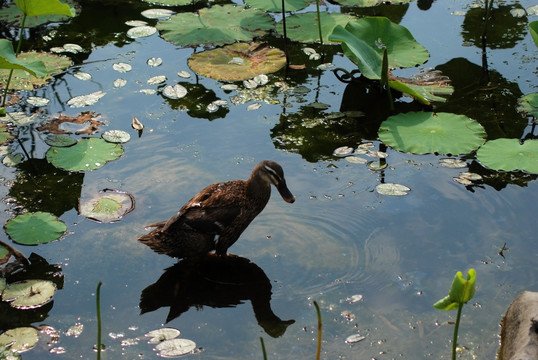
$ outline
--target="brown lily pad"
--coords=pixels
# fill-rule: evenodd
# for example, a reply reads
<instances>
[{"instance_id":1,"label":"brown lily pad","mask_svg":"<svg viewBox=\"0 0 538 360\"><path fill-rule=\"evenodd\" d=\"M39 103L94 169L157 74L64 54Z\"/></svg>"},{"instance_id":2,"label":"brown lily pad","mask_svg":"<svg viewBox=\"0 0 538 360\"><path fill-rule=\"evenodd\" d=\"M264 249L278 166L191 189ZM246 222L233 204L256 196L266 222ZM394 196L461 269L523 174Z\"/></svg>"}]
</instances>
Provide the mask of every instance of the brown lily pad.
<instances>
[{"instance_id":1,"label":"brown lily pad","mask_svg":"<svg viewBox=\"0 0 538 360\"><path fill-rule=\"evenodd\" d=\"M193 54L188 61L188 65L192 70L201 75L218 80L231 81L237 81L249 79L261 74L266 74L275 72L285 66L286 61L284 52L278 49L269 47L267 44L254 43L250 44L246 43L236 43L224 47Z\"/></svg>"},{"instance_id":2,"label":"brown lily pad","mask_svg":"<svg viewBox=\"0 0 538 360\"><path fill-rule=\"evenodd\" d=\"M76 117L72 117L61 114L56 118L54 118L49 122L38 127L38 130L54 134L69 134L74 133L78 135L85 134L91 134L99 130L99 126L105 124L98 120L99 115L96 115L95 112L83 112Z\"/></svg>"}]
</instances>

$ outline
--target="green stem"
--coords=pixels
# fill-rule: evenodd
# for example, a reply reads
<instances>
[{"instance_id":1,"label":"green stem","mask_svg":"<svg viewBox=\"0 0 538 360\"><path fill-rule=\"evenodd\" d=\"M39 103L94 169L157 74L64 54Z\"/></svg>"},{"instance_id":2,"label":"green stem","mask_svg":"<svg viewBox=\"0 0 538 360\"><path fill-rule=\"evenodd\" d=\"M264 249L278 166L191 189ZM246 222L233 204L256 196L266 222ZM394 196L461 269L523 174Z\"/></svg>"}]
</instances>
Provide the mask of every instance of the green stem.
<instances>
[{"instance_id":1,"label":"green stem","mask_svg":"<svg viewBox=\"0 0 538 360\"><path fill-rule=\"evenodd\" d=\"M321 349L322 335L322 321L320 309L318 303L314 300L314 305L316 309L318 322L318 336L317 343L316 360L320 360Z\"/></svg>"},{"instance_id":2,"label":"green stem","mask_svg":"<svg viewBox=\"0 0 538 360\"><path fill-rule=\"evenodd\" d=\"M266 348L265 347L264 341L262 337L260 337L261 345L262 349L263 357L264 360L267 360Z\"/></svg>"},{"instance_id":3,"label":"green stem","mask_svg":"<svg viewBox=\"0 0 538 360\"><path fill-rule=\"evenodd\" d=\"M96 292L96 302L97 324L97 360L101 360L101 347L102 349L101 340L101 321L100 300L100 289L103 281L99 281Z\"/></svg>"},{"instance_id":4,"label":"green stem","mask_svg":"<svg viewBox=\"0 0 538 360\"><path fill-rule=\"evenodd\" d=\"M321 26L321 21L319 4L319 0L316 0L317 19L318 21L318 30L319 34L320 44L323 45L322 31Z\"/></svg>"},{"instance_id":5,"label":"green stem","mask_svg":"<svg viewBox=\"0 0 538 360\"><path fill-rule=\"evenodd\" d=\"M21 26L19 30L19 38L17 48L15 53L16 57L20 52L20 51L22 44L23 31L25 23L27 16L25 13L21 22ZM3 98L1 107L5 107L9 85L12 78L13 73L14 69L11 69L6 83L5 85Z\"/></svg>"},{"instance_id":6,"label":"green stem","mask_svg":"<svg viewBox=\"0 0 538 360\"><path fill-rule=\"evenodd\" d=\"M285 8L285 4L284 0L282 0L282 22L283 26L284 46L284 51L286 59L286 69L288 69L290 64L287 42L287 34L286 19Z\"/></svg>"},{"instance_id":7,"label":"green stem","mask_svg":"<svg viewBox=\"0 0 538 360\"><path fill-rule=\"evenodd\" d=\"M456 352L457 344L458 332L460 320L462 309L464 304L460 302L458 309L456 321L454 331L452 349L452 360L456 360Z\"/></svg>"}]
</instances>

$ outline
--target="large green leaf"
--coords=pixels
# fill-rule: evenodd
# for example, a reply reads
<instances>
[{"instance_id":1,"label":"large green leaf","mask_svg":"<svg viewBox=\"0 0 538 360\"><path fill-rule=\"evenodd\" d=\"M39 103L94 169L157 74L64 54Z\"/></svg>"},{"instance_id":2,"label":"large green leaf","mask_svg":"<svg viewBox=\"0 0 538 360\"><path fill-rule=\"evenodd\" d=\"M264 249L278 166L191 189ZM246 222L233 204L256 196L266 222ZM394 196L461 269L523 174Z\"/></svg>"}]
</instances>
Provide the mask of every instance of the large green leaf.
<instances>
[{"instance_id":1,"label":"large green leaf","mask_svg":"<svg viewBox=\"0 0 538 360\"><path fill-rule=\"evenodd\" d=\"M35 61L31 63L26 63L22 62L17 58L15 53L11 42L5 39L0 39L0 69L18 69L23 70L28 72L34 76L45 76L47 73L44 65L42 61Z\"/></svg>"},{"instance_id":2,"label":"large green leaf","mask_svg":"<svg viewBox=\"0 0 538 360\"><path fill-rule=\"evenodd\" d=\"M498 138L500 139L488 141L477 151L477 159L485 166L491 169L496 170L512 171L521 170L533 173L538 174L538 140L527 140L521 145L519 139Z\"/></svg>"},{"instance_id":3,"label":"large green leaf","mask_svg":"<svg viewBox=\"0 0 538 360\"><path fill-rule=\"evenodd\" d=\"M266 74L275 72L282 68L286 63L285 55L281 50L258 44L237 43L215 49L193 54L188 60L188 64L191 69L197 73L217 80L234 81L249 79L261 74Z\"/></svg>"},{"instance_id":4,"label":"large green leaf","mask_svg":"<svg viewBox=\"0 0 538 360\"><path fill-rule=\"evenodd\" d=\"M529 24L529 30L534 41L537 47L538 47L538 20L534 21Z\"/></svg>"},{"instance_id":5,"label":"large green leaf","mask_svg":"<svg viewBox=\"0 0 538 360\"><path fill-rule=\"evenodd\" d=\"M414 84L403 81L406 79L401 79L394 81L389 81L390 87L403 93L427 105L428 105L433 101L441 102L445 102L446 98L438 95L443 95L447 96L452 94L454 90L452 86L444 84Z\"/></svg>"},{"instance_id":6,"label":"large green leaf","mask_svg":"<svg viewBox=\"0 0 538 360\"><path fill-rule=\"evenodd\" d=\"M251 7L257 8L263 10L273 12L282 12L282 0L245 0L245 4ZM301 10L305 8L309 5L309 1L305 0L284 0L284 4L286 12L293 12Z\"/></svg>"},{"instance_id":7,"label":"large green leaf","mask_svg":"<svg viewBox=\"0 0 538 360\"><path fill-rule=\"evenodd\" d=\"M319 42L318 17L316 12L304 12L306 13L295 14L286 18L287 31L287 35L291 40L300 42L309 43ZM329 36L338 25L345 26L349 22L357 18L349 15L338 13L321 12L320 16L323 40L324 44L334 43L334 40L330 40ZM281 20L277 25L277 32L283 36L283 24Z\"/></svg>"},{"instance_id":8,"label":"large green leaf","mask_svg":"<svg viewBox=\"0 0 538 360\"><path fill-rule=\"evenodd\" d=\"M55 166L59 168L71 171L90 171L102 167L106 162L114 160L120 157L124 153L121 144L110 143L100 138L92 138L80 140L76 145L69 147L52 147L47 151L46 156L47 160Z\"/></svg>"},{"instance_id":9,"label":"large green leaf","mask_svg":"<svg viewBox=\"0 0 538 360\"><path fill-rule=\"evenodd\" d=\"M35 27L41 25L52 22L57 22L66 21L74 15L74 12L79 13L81 8L74 0L63 0L67 4L62 4L76 10L67 12L65 7L60 3L60 12L45 15L35 16L27 16L25 22L24 27L27 28ZM16 4L11 4L0 9L0 21L4 21L9 24L17 27L21 26L24 14ZM44 0L44 5L47 6L48 1ZM34 8L29 10L34 11ZM53 1L49 2L53 4Z\"/></svg>"},{"instance_id":10,"label":"large green leaf","mask_svg":"<svg viewBox=\"0 0 538 360\"><path fill-rule=\"evenodd\" d=\"M57 239L66 232L66 225L55 216L46 212L36 212L34 213L28 213L16 216L8 221L5 226L6 231L12 240L17 243L24 245L34 245L46 243Z\"/></svg>"},{"instance_id":11,"label":"large green leaf","mask_svg":"<svg viewBox=\"0 0 538 360\"><path fill-rule=\"evenodd\" d=\"M376 6L382 4L405 4L410 2L414 0L336 0L335 2L342 5L346 6L363 7L371 7Z\"/></svg>"},{"instance_id":12,"label":"large green leaf","mask_svg":"<svg viewBox=\"0 0 538 360\"><path fill-rule=\"evenodd\" d=\"M57 0L15 0L15 2L19 8L25 15L30 16L55 15L64 15L73 17L75 14L74 10L69 7L69 5L63 3Z\"/></svg>"},{"instance_id":13,"label":"large green leaf","mask_svg":"<svg viewBox=\"0 0 538 360\"><path fill-rule=\"evenodd\" d=\"M397 150L419 154L434 153L455 155L468 153L476 149L485 142L486 134L482 126L476 121L465 116L448 113L416 112L410 112L391 116L381 124L378 135L381 141Z\"/></svg>"},{"instance_id":14,"label":"large green leaf","mask_svg":"<svg viewBox=\"0 0 538 360\"><path fill-rule=\"evenodd\" d=\"M269 31L274 29L274 21L272 17L261 10L232 5L216 5L209 8L202 8L196 13L179 13L173 16L168 20L162 20L158 22L157 27L164 39L179 46L195 46L203 44L223 45L233 43L239 41L250 41L255 37L263 36Z\"/></svg>"}]
</instances>

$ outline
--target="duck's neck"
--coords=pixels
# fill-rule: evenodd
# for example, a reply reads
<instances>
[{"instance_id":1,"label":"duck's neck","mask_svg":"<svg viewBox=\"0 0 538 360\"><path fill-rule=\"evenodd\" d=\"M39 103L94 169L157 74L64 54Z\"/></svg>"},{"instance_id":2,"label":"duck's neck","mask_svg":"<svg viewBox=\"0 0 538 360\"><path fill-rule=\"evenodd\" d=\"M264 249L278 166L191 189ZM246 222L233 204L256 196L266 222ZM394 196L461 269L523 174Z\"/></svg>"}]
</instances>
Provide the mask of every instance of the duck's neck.
<instances>
[{"instance_id":1,"label":"duck's neck","mask_svg":"<svg viewBox=\"0 0 538 360\"><path fill-rule=\"evenodd\" d=\"M253 172L251 176L247 182L247 196L250 198L255 198L262 199L268 201L271 191L271 186L262 176L259 172Z\"/></svg>"}]
</instances>

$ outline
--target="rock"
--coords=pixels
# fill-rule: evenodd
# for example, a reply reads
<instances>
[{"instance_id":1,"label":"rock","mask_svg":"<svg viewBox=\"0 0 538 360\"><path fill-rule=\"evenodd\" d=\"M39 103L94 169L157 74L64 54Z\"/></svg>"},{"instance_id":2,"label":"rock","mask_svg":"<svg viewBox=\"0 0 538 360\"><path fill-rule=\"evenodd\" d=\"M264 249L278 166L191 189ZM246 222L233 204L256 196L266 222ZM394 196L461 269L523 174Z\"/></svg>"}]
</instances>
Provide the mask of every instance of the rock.
<instances>
[{"instance_id":1,"label":"rock","mask_svg":"<svg viewBox=\"0 0 538 360\"><path fill-rule=\"evenodd\" d=\"M499 360L538 360L538 292L525 291L520 293L509 307L501 323L502 328L501 333L501 346L499 350Z\"/></svg>"}]
</instances>

